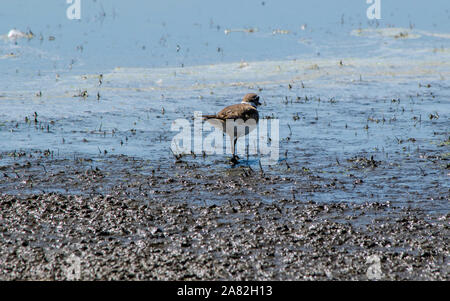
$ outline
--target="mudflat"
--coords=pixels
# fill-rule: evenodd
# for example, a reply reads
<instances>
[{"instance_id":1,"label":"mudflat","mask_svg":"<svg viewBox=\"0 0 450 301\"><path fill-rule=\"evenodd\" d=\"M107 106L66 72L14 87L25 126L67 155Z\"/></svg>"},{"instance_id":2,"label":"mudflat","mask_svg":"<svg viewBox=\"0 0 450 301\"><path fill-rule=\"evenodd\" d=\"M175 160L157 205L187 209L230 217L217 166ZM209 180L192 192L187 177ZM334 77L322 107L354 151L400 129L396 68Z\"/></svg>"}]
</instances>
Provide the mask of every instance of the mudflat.
<instances>
[{"instance_id":1,"label":"mudflat","mask_svg":"<svg viewBox=\"0 0 450 301\"><path fill-rule=\"evenodd\" d=\"M11 160L12 164L2 166L0 184L3 188L16 186L16 193L0 194L0 280L61 280L65 279L100 280L302 280L328 279L448 280L448 226L449 214L413 206L371 201L363 203L341 202L315 202L298 194L275 192L279 185L292 180L288 177L281 178L269 169L257 170L247 166L219 169L207 174L191 160L181 163L167 162L172 167L166 169L139 159L122 156L108 156L93 158L54 159L39 152L31 152ZM299 189L304 191L336 189L331 185L319 185L312 183ZM258 198L263 186L273 198L271 202ZM222 175L219 181L217 173Z\"/></svg>"}]
</instances>

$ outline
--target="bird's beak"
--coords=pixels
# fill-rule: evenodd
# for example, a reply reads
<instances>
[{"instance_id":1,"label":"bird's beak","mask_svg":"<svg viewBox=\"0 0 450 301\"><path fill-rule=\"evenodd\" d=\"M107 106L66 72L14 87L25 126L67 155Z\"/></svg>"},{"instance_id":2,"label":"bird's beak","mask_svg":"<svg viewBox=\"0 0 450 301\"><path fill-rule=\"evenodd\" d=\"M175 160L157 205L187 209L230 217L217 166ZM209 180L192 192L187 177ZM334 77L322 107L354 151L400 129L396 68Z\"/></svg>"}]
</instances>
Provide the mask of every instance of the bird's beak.
<instances>
[{"instance_id":1,"label":"bird's beak","mask_svg":"<svg viewBox=\"0 0 450 301\"><path fill-rule=\"evenodd\" d=\"M259 102L259 97L257 97L255 104L259 106L262 104Z\"/></svg>"}]
</instances>

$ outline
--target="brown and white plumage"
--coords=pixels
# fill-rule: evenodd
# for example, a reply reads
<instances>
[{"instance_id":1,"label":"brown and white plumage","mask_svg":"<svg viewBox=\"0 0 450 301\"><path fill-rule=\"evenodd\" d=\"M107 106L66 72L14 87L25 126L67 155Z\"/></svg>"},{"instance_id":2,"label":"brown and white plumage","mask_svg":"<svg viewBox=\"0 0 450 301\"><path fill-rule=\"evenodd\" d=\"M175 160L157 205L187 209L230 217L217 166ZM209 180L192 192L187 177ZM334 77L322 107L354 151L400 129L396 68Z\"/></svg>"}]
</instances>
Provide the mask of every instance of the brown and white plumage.
<instances>
[{"instance_id":1,"label":"brown and white plumage","mask_svg":"<svg viewBox=\"0 0 450 301\"><path fill-rule=\"evenodd\" d=\"M232 119L242 119L245 121L248 119L255 119L257 122L259 119L259 115L256 107L262 104L259 101L259 96L253 93L249 93L244 96L242 102L238 104L231 105L226 107L216 114L214 115L204 115L203 118L208 119L217 119L221 120Z\"/></svg>"},{"instance_id":2,"label":"brown and white plumage","mask_svg":"<svg viewBox=\"0 0 450 301\"><path fill-rule=\"evenodd\" d=\"M233 155L232 162L237 162L235 149L237 140L238 138L246 135L245 127L240 128L238 125L231 133L227 132L226 123L227 120L241 120L245 122L248 129L249 129L248 133L254 130L259 120L259 114L257 108L261 104L259 101L259 96L254 93L249 93L244 96L241 103L228 106L223 109L214 115L204 115L203 117L215 127L219 129L228 135L232 143L232 149ZM254 122L246 122L249 120L254 120Z\"/></svg>"}]
</instances>

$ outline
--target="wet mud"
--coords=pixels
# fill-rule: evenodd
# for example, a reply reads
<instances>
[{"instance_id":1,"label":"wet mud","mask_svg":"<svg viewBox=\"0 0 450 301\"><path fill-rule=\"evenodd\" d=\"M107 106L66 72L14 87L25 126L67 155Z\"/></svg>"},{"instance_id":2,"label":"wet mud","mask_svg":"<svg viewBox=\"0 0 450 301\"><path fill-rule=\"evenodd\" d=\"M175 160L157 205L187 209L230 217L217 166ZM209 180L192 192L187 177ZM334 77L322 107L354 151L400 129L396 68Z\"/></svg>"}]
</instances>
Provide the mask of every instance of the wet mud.
<instances>
[{"instance_id":1,"label":"wet mud","mask_svg":"<svg viewBox=\"0 0 450 301\"><path fill-rule=\"evenodd\" d=\"M42 151L28 151L11 157L11 153L4 153L1 168L0 186L3 192L0 196L0 279L61 280L65 279L134 280L342 280L347 279L370 280L448 280L448 258L449 210L436 210L395 201L335 202L314 201L309 193L326 194L367 184L356 176L330 179L311 171L299 170L285 176L268 168L257 170L243 163L233 168L220 160L205 174L202 158L190 159L176 164L174 159L160 163L123 156L101 156L90 158L57 159ZM386 163L358 157L340 163L354 170L379 167ZM442 191L441 195L448 203L449 195ZM282 189L291 184L296 191Z\"/></svg>"}]
</instances>

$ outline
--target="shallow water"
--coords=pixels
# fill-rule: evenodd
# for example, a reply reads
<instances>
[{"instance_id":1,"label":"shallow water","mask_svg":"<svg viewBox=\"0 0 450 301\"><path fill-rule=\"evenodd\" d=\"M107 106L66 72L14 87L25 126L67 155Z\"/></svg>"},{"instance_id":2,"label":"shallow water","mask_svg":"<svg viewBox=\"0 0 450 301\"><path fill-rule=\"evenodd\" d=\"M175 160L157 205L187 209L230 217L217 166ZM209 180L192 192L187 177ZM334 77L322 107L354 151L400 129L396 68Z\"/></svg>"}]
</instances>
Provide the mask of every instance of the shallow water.
<instances>
[{"instance_id":1,"label":"shallow water","mask_svg":"<svg viewBox=\"0 0 450 301\"><path fill-rule=\"evenodd\" d=\"M263 117L280 118L280 163L267 169L271 175L291 178L293 183L275 185L278 191L275 197L257 196L267 202L299 191L302 199L323 202L343 201L362 202L373 200L414 204L427 209L448 212L449 191L450 59L450 15L446 1L436 1L425 10L422 2L398 1L394 4L382 1L383 19L377 22L367 20L365 1L346 1L340 6L332 1L323 1L317 6L296 1L258 1L211 3L207 1L150 3L129 5L119 1L82 1L81 21L67 20L65 1L38 3L31 1L3 2L0 30L4 35L0 41L0 133L1 167L10 164L16 158L6 155L14 151L36 149L52 151L55 158L71 158L75 156L91 156L101 164L102 156L126 155L156 163L170 172L174 160L169 148L175 132L170 131L171 122L179 118L192 118L195 110L213 114L226 105L238 102L244 93L257 92L264 102L260 110ZM230 170L226 156L211 156L201 160L189 156L182 159L196 164L198 171L208 173L215 167L217 178ZM6 37L11 28L34 32L33 39L10 40ZM258 155L240 163L258 169ZM332 185L318 191L308 191L305 181L321 186ZM3 192L14 193L14 188L0 183ZM188 192L187 199L196 197ZM88 97L80 96L85 90Z\"/></svg>"}]
</instances>

